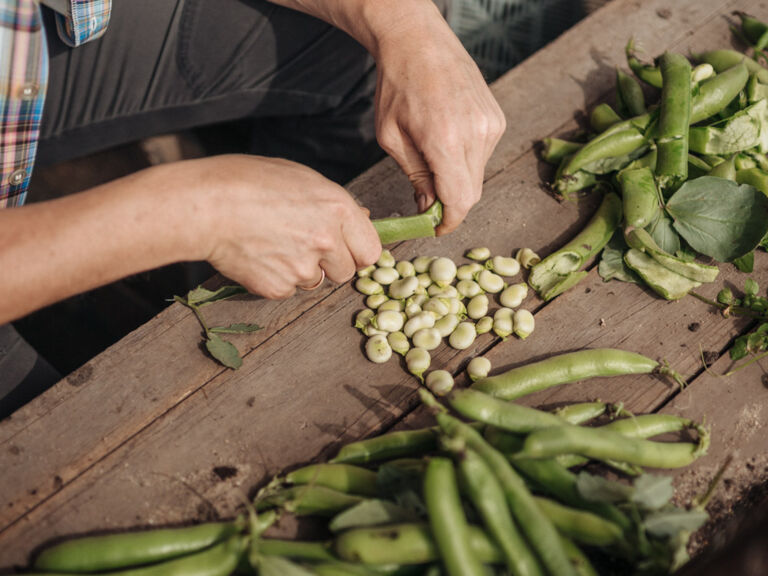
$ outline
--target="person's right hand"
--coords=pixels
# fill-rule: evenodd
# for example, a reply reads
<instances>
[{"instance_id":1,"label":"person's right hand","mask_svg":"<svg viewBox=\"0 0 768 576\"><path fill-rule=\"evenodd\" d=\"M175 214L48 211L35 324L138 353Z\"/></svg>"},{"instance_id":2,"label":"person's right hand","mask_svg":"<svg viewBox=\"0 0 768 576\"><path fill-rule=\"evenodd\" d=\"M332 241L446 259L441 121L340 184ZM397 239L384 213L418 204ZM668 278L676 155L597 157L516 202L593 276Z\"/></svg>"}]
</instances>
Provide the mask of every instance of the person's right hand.
<instances>
[{"instance_id":1,"label":"person's right hand","mask_svg":"<svg viewBox=\"0 0 768 576\"><path fill-rule=\"evenodd\" d=\"M209 212L205 217L209 231L205 243L207 249L204 257L221 273L242 285L251 292L273 299L287 298L293 294L296 288L313 286L322 278L321 267L329 279L338 282L348 281L358 269L374 263L380 256L381 246L378 236L365 210L356 203L346 190L309 168L286 160L244 155L230 155L179 163L188 170L185 180L192 178L197 188L207 198L203 204Z\"/></svg>"}]
</instances>

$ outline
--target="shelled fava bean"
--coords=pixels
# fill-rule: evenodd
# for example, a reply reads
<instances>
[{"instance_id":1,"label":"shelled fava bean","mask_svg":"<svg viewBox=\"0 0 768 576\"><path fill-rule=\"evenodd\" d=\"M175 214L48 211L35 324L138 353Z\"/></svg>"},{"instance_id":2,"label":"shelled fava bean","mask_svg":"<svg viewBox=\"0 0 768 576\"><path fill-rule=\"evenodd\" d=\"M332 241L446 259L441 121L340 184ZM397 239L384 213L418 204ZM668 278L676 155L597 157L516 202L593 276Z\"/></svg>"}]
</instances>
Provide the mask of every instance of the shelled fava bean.
<instances>
[{"instance_id":1,"label":"shelled fava bean","mask_svg":"<svg viewBox=\"0 0 768 576\"><path fill-rule=\"evenodd\" d=\"M456 350L468 350L474 345L478 336L491 332L504 339L514 334L521 339L527 338L534 331L534 317L529 311L519 308L529 294L525 281L515 282L512 278L537 261L539 257L527 247L519 250L515 257L493 255L488 247L478 247L467 251L466 256L471 262L459 264L447 257L425 256L399 261L386 249L376 264L358 271L355 288L365 296L366 308L356 315L354 324L368 339L365 346L366 356L374 363L386 363L394 353L404 356L407 370L422 381L431 364L430 352L439 348L443 341ZM480 378L491 369L486 359L477 358L467 367L471 378ZM436 390L449 389L448 379L438 371L436 375L428 379Z\"/></svg>"}]
</instances>

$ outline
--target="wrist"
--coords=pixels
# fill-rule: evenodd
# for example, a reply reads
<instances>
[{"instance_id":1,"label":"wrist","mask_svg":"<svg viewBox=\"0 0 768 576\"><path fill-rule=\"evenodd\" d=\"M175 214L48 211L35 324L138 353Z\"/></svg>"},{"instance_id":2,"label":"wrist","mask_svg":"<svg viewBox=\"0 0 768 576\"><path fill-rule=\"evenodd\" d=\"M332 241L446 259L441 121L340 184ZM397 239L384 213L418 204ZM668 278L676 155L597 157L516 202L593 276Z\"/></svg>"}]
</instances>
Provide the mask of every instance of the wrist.
<instances>
[{"instance_id":1,"label":"wrist","mask_svg":"<svg viewBox=\"0 0 768 576\"><path fill-rule=\"evenodd\" d=\"M346 0L337 3L339 16L333 17L333 24L344 30L364 46L378 62L382 52L390 45L399 45L412 34L415 38L422 39L430 34L425 32L427 23L438 22L442 26L446 25L441 13L432 0L362 0L358 2L350 3Z\"/></svg>"},{"instance_id":2,"label":"wrist","mask_svg":"<svg viewBox=\"0 0 768 576\"><path fill-rule=\"evenodd\" d=\"M217 205L215 200L216 194L215 177L206 168L204 160L190 160L156 166L143 171L142 176L145 180L142 184L146 192L152 196L151 202L157 215L155 232L162 241L166 252L161 259L171 262L208 260L214 244L216 228L214 224Z\"/></svg>"}]
</instances>

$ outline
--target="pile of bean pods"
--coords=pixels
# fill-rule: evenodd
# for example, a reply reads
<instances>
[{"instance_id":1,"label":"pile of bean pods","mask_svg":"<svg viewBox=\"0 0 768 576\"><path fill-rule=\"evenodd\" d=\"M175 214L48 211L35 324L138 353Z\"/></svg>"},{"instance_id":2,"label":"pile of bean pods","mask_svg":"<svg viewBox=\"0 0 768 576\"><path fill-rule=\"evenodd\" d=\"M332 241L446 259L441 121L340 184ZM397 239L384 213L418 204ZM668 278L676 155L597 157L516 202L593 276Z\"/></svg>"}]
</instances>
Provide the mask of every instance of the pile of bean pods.
<instances>
[{"instance_id":1,"label":"pile of bean pods","mask_svg":"<svg viewBox=\"0 0 768 576\"><path fill-rule=\"evenodd\" d=\"M122 576L226 576L234 572L273 576L475 575L560 576L597 574L595 566L611 567L606 573L667 574L686 560L685 548L689 537L706 519L705 500L688 510L671 505L672 478L645 473L642 467L671 468L686 466L706 452L710 434L701 424L670 414L630 415L620 407L596 401L563 406L551 413L512 402L528 393L589 378L635 374L678 375L667 366L639 354L615 349L593 349L559 355L478 380L469 388L455 389L444 397L445 406L424 388L421 398L437 421L433 427L388 433L345 445L330 462L308 465L276 477L258 492L248 515L236 521L72 539L45 549L34 559L33 570L46 574L107 572ZM297 541L265 537L264 532L281 515L324 517L326 526L316 526L317 540ZM627 479L613 481L583 470L584 465L611 467ZM651 436L694 431L697 440L654 441Z\"/></svg>"},{"instance_id":2,"label":"pile of bean pods","mask_svg":"<svg viewBox=\"0 0 768 576\"><path fill-rule=\"evenodd\" d=\"M360 271L354 287L366 297L366 308L356 314L355 325L367 338L365 349L368 359L375 363L384 363L390 360L395 352L404 357L407 369L437 395L447 394L453 388L453 377L446 370L433 370L424 376L431 363L431 352L438 348L445 338L452 349L463 350L470 348L478 335L492 331L504 340L513 334L524 340L533 333L535 324L532 312L519 308L529 293L525 281L509 284L505 280L518 275L522 268L528 268L541 260L532 250L525 248L518 251L516 257L493 256L487 247L478 247L468 251L466 255L471 262L457 266L454 261L446 257L424 256L398 262L388 250L384 250L376 264ZM491 365L477 357L470 365L470 377L477 378L488 374ZM491 312L495 294L500 307Z\"/></svg>"},{"instance_id":3,"label":"pile of bean pods","mask_svg":"<svg viewBox=\"0 0 768 576\"><path fill-rule=\"evenodd\" d=\"M694 261L697 256L732 263L751 273L756 246L768 246L768 69L735 50L713 50L693 55L694 65L683 54L665 52L651 65L639 60L632 40L626 47L627 63L634 76L617 69L616 109L602 102L590 114L590 132L575 142L552 137L543 139L542 159L558 166L552 188L562 198L571 199L588 190L602 190L605 196L596 214L579 236L532 268L529 283L546 301L570 288L588 273L583 269L593 257L603 251L599 267L601 277L644 284L666 299L679 299L703 283L715 281L719 268ZM740 12L743 36L762 49L762 37L768 26ZM646 94L660 94L657 104L647 105Z\"/></svg>"}]
</instances>

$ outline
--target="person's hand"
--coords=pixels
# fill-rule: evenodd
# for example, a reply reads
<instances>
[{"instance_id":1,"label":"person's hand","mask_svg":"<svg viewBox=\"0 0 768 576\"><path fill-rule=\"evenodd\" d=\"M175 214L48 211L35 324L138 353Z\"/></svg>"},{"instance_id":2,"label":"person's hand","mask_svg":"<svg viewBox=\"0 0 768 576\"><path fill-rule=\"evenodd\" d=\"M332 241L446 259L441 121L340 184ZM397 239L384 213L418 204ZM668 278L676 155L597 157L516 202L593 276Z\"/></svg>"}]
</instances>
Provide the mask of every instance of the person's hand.
<instances>
[{"instance_id":1,"label":"person's hand","mask_svg":"<svg viewBox=\"0 0 768 576\"><path fill-rule=\"evenodd\" d=\"M437 197L444 203L444 219L437 233L448 233L456 228L481 196L485 165L505 129L505 117L477 67L431 1L403 3L408 11L419 8L418 14L411 14L384 28L377 40L376 56L378 71L376 106L377 135L380 145L395 159L413 184L419 210L424 211Z\"/></svg>"},{"instance_id":2,"label":"person's hand","mask_svg":"<svg viewBox=\"0 0 768 576\"><path fill-rule=\"evenodd\" d=\"M329 279L338 282L349 280L357 269L370 265L379 258L381 246L378 236L365 210L358 206L346 190L309 168L290 161L262 157L233 155L215 157L188 162L195 178L199 176L198 185L208 197L206 206L212 206L207 219L211 232L206 243L208 250L204 257L224 275L240 283L251 292L273 299L287 298L292 295L297 287L313 287L322 277L322 270Z\"/></svg>"}]
</instances>

